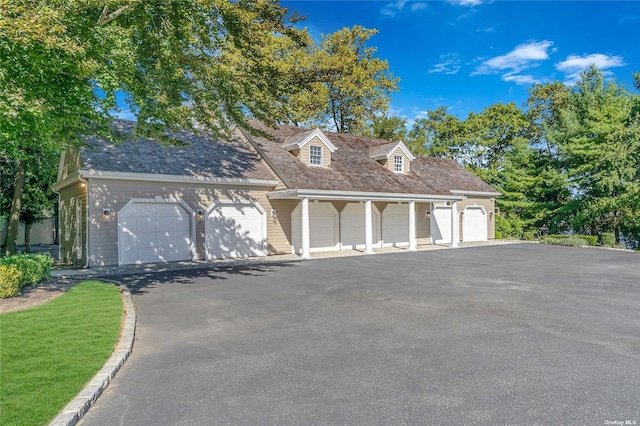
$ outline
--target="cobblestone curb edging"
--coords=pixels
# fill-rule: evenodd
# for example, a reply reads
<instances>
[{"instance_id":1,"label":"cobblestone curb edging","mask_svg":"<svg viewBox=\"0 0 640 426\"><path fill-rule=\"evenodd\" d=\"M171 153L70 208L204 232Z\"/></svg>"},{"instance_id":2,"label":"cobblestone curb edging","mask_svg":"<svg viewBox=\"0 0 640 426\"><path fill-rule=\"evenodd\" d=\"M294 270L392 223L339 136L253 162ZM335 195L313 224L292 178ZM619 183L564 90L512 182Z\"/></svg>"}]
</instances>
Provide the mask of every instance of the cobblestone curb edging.
<instances>
[{"instance_id":1,"label":"cobblestone curb edging","mask_svg":"<svg viewBox=\"0 0 640 426\"><path fill-rule=\"evenodd\" d=\"M123 365L131 353L133 346L135 334L136 320L136 313L132 300L130 291L126 286L116 282L109 281L119 285L124 300L125 312L125 318L118 345L115 351L103 367L85 387L62 411L50 424L50 426L75 426L108 386L117 372Z\"/></svg>"}]
</instances>

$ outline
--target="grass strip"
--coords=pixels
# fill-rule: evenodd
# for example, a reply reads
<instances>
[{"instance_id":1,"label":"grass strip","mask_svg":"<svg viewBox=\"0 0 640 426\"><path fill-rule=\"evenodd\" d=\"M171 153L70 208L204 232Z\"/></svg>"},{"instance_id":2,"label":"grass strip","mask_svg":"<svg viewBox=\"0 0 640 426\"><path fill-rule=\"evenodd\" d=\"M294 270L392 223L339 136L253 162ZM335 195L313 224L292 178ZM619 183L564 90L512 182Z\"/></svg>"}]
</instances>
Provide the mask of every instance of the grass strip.
<instances>
[{"instance_id":1,"label":"grass strip","mask_svg":"<svg viewBox=\"0 0 640 426\"><path fill-rule=\"evenodd\" d=\"M49 423L55 416L84 386L102 367L114 350L120 334L123 309L119 288L113 284L96 281L85 281L72 288L65 294L42 305L0 315L0 417L2 425L37 425Z\"/></svg>"}]
</instances>

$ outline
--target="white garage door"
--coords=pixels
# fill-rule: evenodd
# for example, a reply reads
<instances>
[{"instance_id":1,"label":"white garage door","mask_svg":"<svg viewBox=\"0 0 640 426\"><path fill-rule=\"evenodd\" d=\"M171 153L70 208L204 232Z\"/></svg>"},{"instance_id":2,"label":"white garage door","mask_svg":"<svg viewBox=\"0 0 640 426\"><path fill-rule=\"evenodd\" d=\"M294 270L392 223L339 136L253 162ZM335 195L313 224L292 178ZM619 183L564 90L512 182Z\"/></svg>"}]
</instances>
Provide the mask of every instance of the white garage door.
<instances>
[{"instance_id":1,"label":"white garage door","mask_svg":"<svg viewBox=\"0 0 640 426\"><path fill-rule=\"evenodd\" d=\"M190 213L181 205L176 203L132 202L118 213L119 233L119 255L121 264L135 264L187 260L191 260L191 250L192 246Z\"/></svg>"},{"instance_id":2,"label":"white garage door","mask_svg":"<svg viewBox=\"0 0 640 426\"><path fill-rule=\"evenodd\" d=\"M217 204L208 209L205 230L205 242L208 259L262 256L266 256L266 221L264 212L253 204Z\"/></svg>"},{"instance_id":3,"label":"white garage door","mask_svg":"<svg viewBox=\"0 0 640 426\"><path fill-rule=\"evenodd\" d=\"M434 206L431 217L430 233L431 231L432 244L451 243L451 207Z\"/></svg>"},{"instance_id":4,"label":"white garage door","mask_svg":"<svg viewBox=\"0 0 640 426\"><path fill-rule=\"evenodd\" d=\"M482 208L478 207L467 207L464 211L462 222L463 222L463 241L487 241L487 224L486 215Z\"/></svg>"},{"instance_id":5,"label":"white garage door","mask_svg":"<svg viewBox=\"0 0 640 426\"><path fill-rule=\"evenodd\" d=\"M313 252L338 250L339 215L336 209L329 203L323 202L309 202L310 251ZM299 204L292 213L292 229L293 251L298 254L302 253L301 240L301 205Z\"/></svg>"},{"instance_id":6,"label":"white garage door","mask_svg":"<svg viewBox=\"0 0 640 426\"><path fill-rule=\"evenodd\" d=\"M366 205L363 203L348 203L340 213L340 238L343 250L361 249L365 249L365 211ZM372 242L374 247L380 247L379 229L380 227L380 215L377 209L372 204L372 232L373 230Z\"/></svg>"},{"instance_id":7,"label":"white garage door","mask_svg":"<svg viewBox=\"0 0 640 426\"><path fill-rule=\"evenodd\" d=\"M382 238L385 247L396 246L409 246L409 204L388 204L382 214Z\"/></svg>"}]
</instances>

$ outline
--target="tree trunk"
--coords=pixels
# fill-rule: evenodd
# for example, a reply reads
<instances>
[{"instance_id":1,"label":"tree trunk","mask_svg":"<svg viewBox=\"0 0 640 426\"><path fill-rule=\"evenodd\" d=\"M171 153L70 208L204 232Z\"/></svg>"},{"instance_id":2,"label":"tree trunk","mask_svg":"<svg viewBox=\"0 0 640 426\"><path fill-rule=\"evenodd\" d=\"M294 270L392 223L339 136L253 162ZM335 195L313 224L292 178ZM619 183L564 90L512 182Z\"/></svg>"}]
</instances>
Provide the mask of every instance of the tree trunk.
<instances>
[{"instance_id":1,"label":"tree trunk","mask_svg":"<svg viewBox=\"0 0 640 426\"><path fill-rule=\"evenodd\" d=\"M25 252L27 253L31 253L30 240L30 233L32 228L32 224L26 224L25 227Z\"/></svg>"},{"instance_id":2,"label":"tree trunk","mask_svg":"<svg viewBox=\"0 0 640 426\"><path fill-rule=\"evenodd\" d=\"M8 223L8 233L6 247L6 255L9 256L17 253L17 243L21 209L23 192L25 182L26 168L25 160L19 160L12 203Z\"/></svg>"}]
</instances>

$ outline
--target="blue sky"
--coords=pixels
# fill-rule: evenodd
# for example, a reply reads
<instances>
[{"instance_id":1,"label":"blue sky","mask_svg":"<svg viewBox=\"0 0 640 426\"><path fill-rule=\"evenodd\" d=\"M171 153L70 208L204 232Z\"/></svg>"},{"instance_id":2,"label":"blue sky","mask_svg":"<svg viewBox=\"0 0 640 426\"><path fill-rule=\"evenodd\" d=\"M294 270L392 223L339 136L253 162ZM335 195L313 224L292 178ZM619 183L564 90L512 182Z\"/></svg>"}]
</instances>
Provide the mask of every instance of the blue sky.
<instances>
[{"instance_id":1,"label":"blue sky","mask_svg":"<svg viewBox=\"0 0 640 426\"><path fill-rule=\"evenodd\" d=\"M571 84L583 69L594 63L607 75L632 90L632 73L640 70L640 1L487 1L482 0L420 1L310 1L281 1L282 5L307 17L303 23L315 39L343 28L355 25L378 29L379 33L370 40L370 45L378 48L377 57L389 61L389 70L400 79L400 90L392 95L391 112L406 118L410 123L426 111L443 105L449 107L449 112L464 120L470 111L479 112L489 105L499 102L513 102L522 107L532 84L556 80Z\"/></svg>"}]
</instances>

